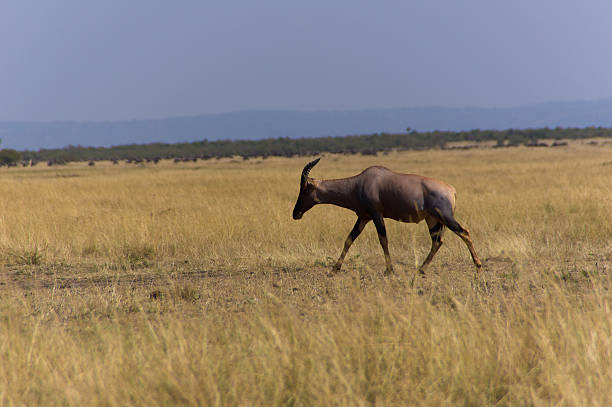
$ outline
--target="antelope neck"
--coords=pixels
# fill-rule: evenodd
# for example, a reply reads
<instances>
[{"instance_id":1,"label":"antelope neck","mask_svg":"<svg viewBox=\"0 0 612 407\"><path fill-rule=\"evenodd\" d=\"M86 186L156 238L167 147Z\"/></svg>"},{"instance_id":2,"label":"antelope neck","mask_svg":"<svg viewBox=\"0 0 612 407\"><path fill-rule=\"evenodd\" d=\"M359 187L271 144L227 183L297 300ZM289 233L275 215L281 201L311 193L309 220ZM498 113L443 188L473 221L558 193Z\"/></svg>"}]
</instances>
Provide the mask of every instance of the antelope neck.
<instances>
[{"instance_id":1,"label":"antelope neck","mask_svg":"<svg viewBox=\"0 0 612 407\"><path fill-rule=\"evenodd\" d=\"M316 197L317 203L326 204L331 204L350 209L355 210L357 207L354 190L356 186L356 179L352 177L350 178L315 181L316 191Z\"/></svg>"}]
</instances>

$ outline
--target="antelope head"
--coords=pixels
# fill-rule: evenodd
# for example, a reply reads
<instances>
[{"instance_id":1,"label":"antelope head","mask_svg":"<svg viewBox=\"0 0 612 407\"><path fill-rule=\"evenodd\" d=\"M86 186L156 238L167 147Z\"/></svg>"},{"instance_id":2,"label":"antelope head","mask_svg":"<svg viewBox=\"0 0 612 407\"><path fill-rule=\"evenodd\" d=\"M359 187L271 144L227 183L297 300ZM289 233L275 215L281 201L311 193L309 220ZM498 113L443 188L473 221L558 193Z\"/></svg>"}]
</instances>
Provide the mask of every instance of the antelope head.
<instances>
[{"instance_id":1,"label":"antelope head","mask_svg":"<svg viewBox=\"0 0 612 407\"><path fill-rule=\"evenodd\" d=\"M303 168L300 185L300 190L298 198L293 211L293 218L296 220L300 220L304 213L313 207L316 203L315 186L313 180L308 176L311 169L319 162L320 158L317 159L309 163Z\"/></svg>"}]
</instances>

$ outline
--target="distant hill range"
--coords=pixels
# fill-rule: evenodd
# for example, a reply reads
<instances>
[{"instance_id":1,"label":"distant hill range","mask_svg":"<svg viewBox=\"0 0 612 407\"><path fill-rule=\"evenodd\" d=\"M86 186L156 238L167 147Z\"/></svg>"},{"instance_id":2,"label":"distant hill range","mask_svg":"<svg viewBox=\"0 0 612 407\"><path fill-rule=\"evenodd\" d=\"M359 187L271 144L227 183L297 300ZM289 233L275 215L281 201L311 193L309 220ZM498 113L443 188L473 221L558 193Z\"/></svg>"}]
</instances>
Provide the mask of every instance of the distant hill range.
<instances>
[{"instance_id":1,"label":"distant hill range","mask_svg":"<svg viewBox=\"0 0 612 407\"><path fill-rule=\"evenodd\" d=\"M475 107L457 108L433 107L304 112L275 110L237 112L151 120L92 122L64 121L50 122L22 122L0 121L0 148L13 148L19 150L37 150L41 148L59 148L71 145L93 146L97 147L132 144L192 142L206 139L210 141L228 139L233 140L287 137L292 138L339 136L385 132L405 132L408 127L417 131L448 130L455 131L477 129L515 129L553 127L612 127L612 99L595 101L553 102L510 108L479 108Z\"/></svg>"}]
</instances>

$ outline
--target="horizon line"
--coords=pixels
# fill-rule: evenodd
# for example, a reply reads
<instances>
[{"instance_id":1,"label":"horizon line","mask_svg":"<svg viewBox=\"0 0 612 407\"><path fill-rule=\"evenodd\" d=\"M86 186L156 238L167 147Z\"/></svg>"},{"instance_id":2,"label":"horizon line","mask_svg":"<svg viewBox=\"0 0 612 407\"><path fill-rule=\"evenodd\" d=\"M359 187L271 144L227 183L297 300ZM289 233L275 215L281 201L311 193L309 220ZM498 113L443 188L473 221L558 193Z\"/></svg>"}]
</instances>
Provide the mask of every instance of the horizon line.
<instances>
[{"instance_id":1,"label":"horizon line","mask_svg":"<svg viewBox=\"0 0 612 407\"><path fill-rule=\"evenodd\" d=\"M232 110L223 112L177 115L152 118L112 119L100 119L92 120L70 119L34 120L9 120L1 119L0 123L9 124L46 124L73 123L77 124L86 123L96 124L105 123L124 123L135 122L158 121L204 117L205 116L219 116L248 113L270 113L275 112L307 114L318 113L345 113L375 111L393 110L430 109L465 110L473 109L486 110L507 110L548 105L554 104L591 103L612 102L612 97L594 99L580 99L552 100L541 102L521 104L506 107L492 106L477 106L473 105L459 106L428 105L396 107L377 107L346 109L304 109L260 108L244 109Z\"/></svg>"}]
</instances>

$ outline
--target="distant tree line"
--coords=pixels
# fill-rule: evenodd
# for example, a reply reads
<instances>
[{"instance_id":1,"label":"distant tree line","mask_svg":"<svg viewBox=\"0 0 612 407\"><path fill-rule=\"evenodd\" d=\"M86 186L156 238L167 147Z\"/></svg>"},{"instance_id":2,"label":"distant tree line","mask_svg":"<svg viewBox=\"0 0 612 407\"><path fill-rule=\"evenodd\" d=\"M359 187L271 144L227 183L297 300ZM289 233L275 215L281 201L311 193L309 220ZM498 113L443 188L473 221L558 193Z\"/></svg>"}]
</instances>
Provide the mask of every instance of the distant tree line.
<instances>
[{"instance_id":1,"label":"distant tree line","mask_svg":"<svg viewBox=\"0 0 612 407\"><path fill-rule=\"evenodd\" d=\"M295 139L286 137L260 140L216 141L201 141L175 144L155 143L140 145L125 145L110 147L96 147L70 146L59 149L42 149L35 151L0 150L0 165L12 165L43 162L52 165L75 161L123 160L131 162L156 161L162 159L191 160L241 156L245 159L256 157L281 156L308 156L322 153L369 154L393 150L419 150L437 148L448 148L449 143L460 142L494 142L496 147L506 147L522 145L542 146L541 139L576 139L612 137L612 128L588 127L586 128L566 128L514 129L502 130L440 131L418 132L409 128L403 133L379 133L367 135L350 135L342 137L301 138Z\"/></svg>"}]
</instances>

